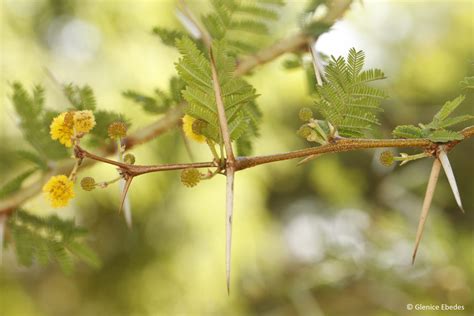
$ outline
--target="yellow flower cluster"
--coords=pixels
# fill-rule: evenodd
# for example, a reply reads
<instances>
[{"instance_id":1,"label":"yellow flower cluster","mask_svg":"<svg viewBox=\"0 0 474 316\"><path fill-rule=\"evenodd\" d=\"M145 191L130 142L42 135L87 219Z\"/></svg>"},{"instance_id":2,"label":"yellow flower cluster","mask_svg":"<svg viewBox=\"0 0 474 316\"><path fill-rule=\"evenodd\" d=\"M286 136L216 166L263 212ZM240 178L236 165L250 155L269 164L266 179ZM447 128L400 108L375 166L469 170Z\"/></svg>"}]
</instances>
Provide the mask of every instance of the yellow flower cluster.
<instances>
[{"instance_id":1,"label":"yellow flower cluster","mask_svg":"<svg viewBox=\"0 0 474 316\"><path fill-rule=\"evenodd\" d=\"M74 135L74 132L82 134L88 133L96 125L95 118L91 110L85 110L84 111L68 112L64 112L55 117L52 122L50 126L50 135L53 140L58 140L59 142L67 147L72 147L72 139Z\"/></svg>"},{"instance_id":2,"label":"yellow flower cluster","mask_svg":"<svg viewBox=\"0 0 474 316\"><path fill-rule=\"evenodd\" d=\"M75 112L74 117L74 128L76 129L76 133L89 133L93 128L96 124L95 118L93 113L89 110L85 110L83 111L79 111Z\"/></svg>"},{"instance_id":3,"label":"yellow flower cluster","mask_svg":"<svg viewBox=\"0 0 474 316\"><path fill-rule=\"evenodd\" d=\"M59 175L51 178L43 187L43 191L47 196L50 201L51 205L56 208L58 207L62 207L67 205L70 199L74 197L73 183L67 176L63 175Z\"/></svg>"},{"instance_id":4,"label":"yellow flower cluster","mask_svg":"<svg viewBox=\"0 0 474 316\"><path fill-rule=\"evenodd\" d=\"M186 136L198 142L203 143L206 141L206 137L202 134L196 133L196 129L195 126L198 121L193 117L189 115L186 114L182 119L183 125L183 130Z\"/></svg>"}]
</instances>

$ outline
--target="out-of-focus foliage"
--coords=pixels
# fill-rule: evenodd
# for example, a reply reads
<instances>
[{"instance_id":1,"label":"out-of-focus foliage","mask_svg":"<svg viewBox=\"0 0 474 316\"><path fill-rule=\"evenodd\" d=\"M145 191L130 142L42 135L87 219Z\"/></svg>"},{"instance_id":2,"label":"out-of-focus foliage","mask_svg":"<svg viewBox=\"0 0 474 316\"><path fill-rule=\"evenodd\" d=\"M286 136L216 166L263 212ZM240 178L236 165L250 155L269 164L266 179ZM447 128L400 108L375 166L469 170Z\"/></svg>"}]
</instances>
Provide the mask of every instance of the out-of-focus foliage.
<instances>
[{"instance_id":1,"label":"out-of-focus foliage","mask_svg":"<svg viewBox=\"0 0 474 316\"><path fill-rule=\"evenodd\" d=\"M216 98L214 93L210 62L190 39L185 37L177 42L177 46L182 56L176 67L180 76L186 83L186 87L182 93L184 98L188 103L185 109L186 113L205 123L200 132L215 143L223 145L220 131ZM257 96L254 88L244 80L234 76L235 64L234 58L230 56L225 42L214 42L213 47L214 55L225 112L229 127L230 136L232 140L237 140L244 135L257 134L257 127L255 123L259 118L256 114L258 110L251 110L255 105L254 101Z\"/></svg>"},{"instance_id":2,"label":"out-of-focus foliage","mask_svg":"<svg viewBox=\"0 0 474 316\"><path fill-rule=\"evenodd\" d=\"M275 9L284 5L284 0L212 0L213 12L202 17L202 21L212 38L220 41L225 40L229 51L235 54L246 54L256 51L265 42L261 39L271 33L268 22L277 20L279 16Z\"/></svg>"},{"instance_id":3,"label":"out-of-focus foliage","mask_svg":"<svg viewBox=\"0 0 474 316\"><path fill-rule=\"evenodd\" d=\"M10 218L8 224L20 263L29 266L35 261L45 266L51 260L57 261L63 271L68 274L72 273L73 269L72 254L77 256L92 266L96 267L100 267L100 261L95 253L86 245L78 241L78 238L83 237L86 232L83 228L79 228L71 221L65 221L53 215L47 218L41 218L28 213L22 210L17 210Z\"/></svg>"},{"instance_id":4,"label":"out-of-focus foliage","mask_svg":"<svg viewBox=\"0 0 474 316\"><path fill-rule=\"evenodd\" d=\"M103 264L97 271L81 263L69 277L54 267L24 269L18 266L13 252L8 247L0 271L0 315L277 315L440 315L439 311L407 311L406 304L460 304L465 309L451 314L471 315L474 307L473 296L472 234L474 191L472 160L473 143L466 141L449 155L466 209L466 215L460 215L445 178L440 179L416 264L411 267L410 258L430 163L424 159L393 170L379 166L377 152L365 151L321 157L297 168L293 160L251 169L240 174L236 182L236 198L232 293L229 298L225 291L224 245L224 178L207 181L192 189L182 188L178 172L153 174L137 178L129 194L133 206L134 226L131 232L117 213L120 192L113 186L104 191L78 192L75 204L57 213L63 219L72 218L91 232L87 241L98 254ZM22 81L29 94L36 83L44 83L48 109L61 112L71 106L63 94L44 72L46 66L60 81L93 86L99 110L124 113L136 129L160 117L139 110L121 95L121 91L142 91L167 90L179 53L157 41L149 32L155 24L168 29L181 29L172 14L176 3L172 1L5 1L1 12L3 81L0 85L3 99L0 115L0 168L2 185L24 172L48 163L23 140L13 105L6 100L12 91L9 82ZM327 55L341 56L354 46L365 51L367 67L382 67L388 78L382 83L392 97L382 103L380 135L388 137L396 126L430 121L446 100L452 100L461 92L459 82L471 75L473 6L467 1L446 2L364 1L364 7L356 1L346 19L318 41L317 48ZM281 59L259 69L249 81L258 91L263 118L255 148L256 154L283 152L307 146L293 132L298 128L297 113L302 106L311 106L304 70L297 68L290 72L281 67ZM190 161L177 129L133 150L139 164ZM307 3L291 1L284 8L283 21L272 26L279 38L296 32L295 22ZM113 167L95 166L83 173L106 179L117 176ZM52 213L40 196L25 206L41 215ZM206 1L187 1L192 9L205 15L213 11ZM472 96L466 89L466 99L456 115L472 115ZM191 148L196 160L209 159L208 149L194 143ZM24 183L34 180L36 173Z\"/></svg>"}]
</instances>

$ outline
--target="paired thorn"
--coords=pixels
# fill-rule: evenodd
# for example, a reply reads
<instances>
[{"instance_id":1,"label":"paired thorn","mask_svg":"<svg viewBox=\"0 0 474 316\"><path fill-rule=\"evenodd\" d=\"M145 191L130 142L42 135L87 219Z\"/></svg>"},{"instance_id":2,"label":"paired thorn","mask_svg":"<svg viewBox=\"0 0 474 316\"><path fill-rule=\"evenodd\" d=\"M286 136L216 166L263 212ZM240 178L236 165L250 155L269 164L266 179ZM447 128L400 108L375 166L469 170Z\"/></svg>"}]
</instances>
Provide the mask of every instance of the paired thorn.
<instances>
[{"instance_id":1,"label":"paired thorn","mask_svg":"<svg viewBox=\"0 0 474 316\"><path fill-rule=\"evenodd\" d=\"M457 204L460 209L464 214L465 212L462 205L462 204L459 191L458 188L453 171L446 153L442 147L441 149L438 156L448 180L449 183L455 198Z\"/></svg>"},{"instance_id":2,"label":"paired thorn","mask_svg":"<svg viewBox=\"0 0 474 316\"><path fill-rule=\"evenodd\" d=\"M416 236L415 245L412 257L412 264L414 264L417 252L422 236L426 220L438 180L440 171L442 166L446 175L457 204L461 211L465 213L461 200L458 188L453 171L445 150L444 146L440 146L438 154L434 161L426 191L421 212Z\"/></svg>"},{"instance_id":3,"label":"paired thorn","mask_svg":"<svg viewBox=\"0 0 474 316\"><path fill-rule=\"evenodd\" d=\"M419 244L421 240L424 228L425 223L429 212L430 207L437 183L441 167L441 163L439 159L436 158L434 161L431 172L423 204L416 235L415 245L412 257L412 265L414 264Z\"/></svg>"}]
</instances>

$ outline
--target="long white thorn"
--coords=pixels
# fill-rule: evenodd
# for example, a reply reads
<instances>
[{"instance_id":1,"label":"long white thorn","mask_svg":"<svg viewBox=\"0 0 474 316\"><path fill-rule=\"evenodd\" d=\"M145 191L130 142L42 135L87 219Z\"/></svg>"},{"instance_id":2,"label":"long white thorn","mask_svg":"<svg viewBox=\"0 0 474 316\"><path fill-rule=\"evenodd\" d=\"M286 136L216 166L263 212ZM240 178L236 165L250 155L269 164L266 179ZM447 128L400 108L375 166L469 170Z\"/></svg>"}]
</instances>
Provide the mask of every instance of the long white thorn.
<instances>
[{"instance_id":1,"label":"long white thorn","mask_svg":"<svg viewBox=\"0 0 474 316\"><path fill-rule=\"evenodd\" d=\"M3 260L3 252L4 242L5 226L7 218L6 214L0 214L0 264L2 264Z\"/></svg>"},{"instance_id":2,"label":"long white thorn","mask_svg":"<svg viewBox=\"0 0 474 316\"><path fill-rule=\"evenodd\" d=\"M458 206L463 213L465 212L463 208L461 200L460 195L456 181L453 171L446 153L442 148L439 153L439 158L443 167L445 173L448 179L451 188Z\"/></svg>"},{"instance_id":3,"label":"long white thorn","mask_svg":"<svg viewBox=\"0 0 474 316\"><path fill-rule=\"evenodd\" d=\"M124 218L129 229L132 229L132 215L130 199L129 198L125 191L126 189L128 192L128 188L130 184L125 179L121 179L119 182L119 186L120 192L125 192L125 196L123 197L124 201L123 199L120 209L121 211L123 207L124 214ZM118 144L118 152L117 150L118 157L118 161L123 162L123 158L124 148L121 141L119 141Z\"/></svg>"},{"instance_id":4,"label":"long white thorn","mask_svg":"<svg viewBox=\"0 0 474 316\"><path fill-rule=\"evenodd\" d=\"M124 217L127 225L129 228L130 230L132 227L132 218L131 205L130 200L128 194L125 198L123 206ZM123 179L121 179L119 183L120 192L123 192L125 189L126 181Z\"/></svg>"},{"instance_id":5,"label":"long white thorn","mask_svg":"<svg viewBox=\"0 0 474 316\"><path fill-rule=\"evenodd\" d=\"M412 257L412 264L414 264L419 244L421 240L425 224L433 197L437 183L441 167L440 161L436 158L434 161L431 172L426 192L424 199L419 221L416 237L415 245Z\"/></svg>"},{"instance_id":6,"label":"long white thorn","mask_svg":"<svg viewBox=\"0 0 474 316\"><path fill-rule=\"evenodd\" d=\"M230 293L230 285L231 263L231 258L232 236L233 207L234 183L234 171L231 167L227 169L226 184L226 280L228 296Z\"/></svg>"}]
</instances>

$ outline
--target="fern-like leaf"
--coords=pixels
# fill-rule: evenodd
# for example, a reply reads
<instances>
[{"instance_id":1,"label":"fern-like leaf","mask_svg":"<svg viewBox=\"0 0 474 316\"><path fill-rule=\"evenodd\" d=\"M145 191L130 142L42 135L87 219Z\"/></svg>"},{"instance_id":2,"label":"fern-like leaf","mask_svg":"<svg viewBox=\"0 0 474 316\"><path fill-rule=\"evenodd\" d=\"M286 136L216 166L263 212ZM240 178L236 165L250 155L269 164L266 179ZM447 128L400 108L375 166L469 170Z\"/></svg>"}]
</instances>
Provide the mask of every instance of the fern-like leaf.
<instances>
[{"instance_id":1,"label":"fern-like leaf","mask_svg":"<svg viewBox=\"0 0 474 316\"><path fill-rule=\"evenodd\" d=\"M474 76L470 76L472 77L465 77L463 81L461 81L461 85L463 89L474 89Z\"/></svg>"},{"instance_id":2,"label":"fern-like leaf","mask_svg":"<svg viewBox=\"0 0 474 316\"><path fill-rule=\"evenodd\" d=\"M84 244L80 243L79 239L85 235L86 231L79 227L69 220L62 220L56 216L52 216L44 218L33 215L22 210L17 210L10 218L8 222L8 226L11 232L15 246L18 259L21 264L28 266L32 264L35 260L44 265L50 262L54 261L58 263L62 270L66 273L72 272L73 266L73 253L77 256L93 266L97 267L100 265L100 261L90 248Z\"/></svg>"},{"instance_id":3,"label":"fern-like leaf","mask_svg":"<svg viewBox=\"0 0 474 316\"><path fill-rule=\"evenodd\" d=\"M183 39L177 41L177 46L182 56L176 67L179 74L186 84L182 94L188 104L185 109L186 113L207 123L202 132L205 136L217 143L221 143L220 129L217 111L217 107L212 83L210 62L198 48L194 42L185 36ZM257 96L254 88L242 79L234 76L235 60L228 53L226 43L214 42L213 49L220 86L230 133L231 139L236 140L248 134L256 134L258 116L253 103Z\"/></svg>"},{"instance_id":4,"label":"fern-like leaf","mask_svg":"<svg viewBox=\"0 0 474 316\"><path fill-rule=\"evenodd\" d=\"M93 91L91 87L87 85L81 87L77 85L71 83L64 85L63 90L64 94L71 104L75 110L90 110L94 111L96 108L96 100Z\"/></svg>"},{"instance_id":5,"label":"fern-like leaf","mask_svg":"<svg viewBox=\"0 0 474 316\"><path fill-rule=\"evenodd\" d=\"M402 125L398 126L393 130L392 135L397 138L421 138L425 135L423 135L423 130L419 127L417 127L413 125Z\"/></svg>"},{"instance_id":6,"label":"fern-like leaf","mask_svg":"<svg viewBox=\"0 0 474 316\"><path fill-rule=\"evenodd\" d=\"M261 46L254 43L261 43L265 36L269 34L269 22L278 19L278 14L275 9L285 4L283 1L273 0L274 1L264 0L212 0L213 12L203 17L202 21L211 36L215 40L226 40L229 50L236 54L249 54L257 49Z\"/></svg>"},{"instance_id":7,"label":"fern-like leaf","mask_svg":"<svg viewBox=\"0 0 474 316\"><path fill-rule=\"evenodd\" d=\"M341 136L350 137L359 137L363 136L365 132L370 131L373 125L379 125L376 115L377 112L381 111L380 106L381 101L387 97L386 93L382 90L374 87L368 86L367 83L385 78L383 72L378 69L373 69L362 71L365 58L364 53L351 48L348 55L347 60L343 57L333 57L326 68L326 82L321 86L317 87L317 93L319 97L315 102L316 108L323 117L336 128Z\"/></svg>"},{"instance_id":8,"label":"fern-like leaf","mask_svg":"<svg viewBox=\"0 0 474 316\"><path fill-rule=\"evenodd\" d=\"M50 159L55 160L67 157L67 151L64 146L52 140L49 134L49 126L53 117L58 114L55 112L47 111L44 106L44 89L40 86L35 86L30 94L24 88L22 84L18 82L14 82L11 87L13 91L11 98L14 107L19 119L19 125L24 137L41 156Z\"/></svg>"},{"instance_id":9,"label":"fern-like leaf","mask_svg":"<svg viewBox=\"0 0 474 316\"><path fill-rule=\"evenodd\" d=\"M143 110L149 113L154 114L162 114L172 106L182 102L181 90L184 88L184 82L177 77L171 77L169 85L169 91L165 92L159 89L155 89L155 96L148 96L132 90L125 91L122 95L127 98L142 106Z\"/></svg>"},{"instance_id":10,"label":"fern-like leaf","mask_svg":"<svg viewBox=\"0 0 474 316\"><path fill-rule=\"evenodd\" d=\"M172 30L161 27L156 27L154 28L153 29L153 34L158 36L164 45L175 47L176 40L186 35L182 32L177 30Z\"/></svg>"},{"instance_id":11,"label":"fern-like leaf","mask_svg":"<svg viewBox=\"0 0 474 316\"><path fill-rule=\"evenodd\" d=\"M37 171L36 167L35 169L32 169L22 173L16 177L5 184L0 189L0 198L2 199L15 192L19 190L21 187L24 181Z\"/></svg>"},{"instance_id":12,"label":"fern-like leaf","mask_svg":"<svg viewBox=\"0 0 474 316\"><path fill-rule=\"evenodd\" d=\"M40 169L44 171L48 170L48 168L47 161L42 157L33 152L25 150L18 150L14 152L17 157L30 162L37 166Z\"/></svg>"},{"instance_id":13,"label":"fern-like leaf","mask_svg":"<svg viewBox=\"0 0 474 316\"><path fill-rule=\"evenodd\" d=\"M458 132L449 130L441 129L440 129L430 132L427 138L433 142L437 142L441 143L448 142L456 140L461 140L464 138L462 134Z\"/></svg>"},{"instance_id":14,"label":"fern-like leaf","mask_svg":"<svg viewBox=\"0 0 474 316\"><path fill-rule=\"evenodd\" d=\"M399 138L426 138L432 141L441 143L463 139L463 135L459 132L445 129L446 128L469 120L474 119L474 115L464 115L453 117L449 117L460 105L464 101L465 97L461 95L450 101L445 102L441 109L435 114L432 121L425 125L420 123L418 127L410 125L397 126L393 132L393 136Z\"/></svg>"}]
</instances>

